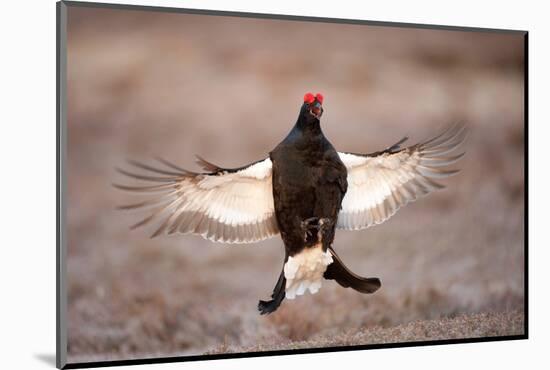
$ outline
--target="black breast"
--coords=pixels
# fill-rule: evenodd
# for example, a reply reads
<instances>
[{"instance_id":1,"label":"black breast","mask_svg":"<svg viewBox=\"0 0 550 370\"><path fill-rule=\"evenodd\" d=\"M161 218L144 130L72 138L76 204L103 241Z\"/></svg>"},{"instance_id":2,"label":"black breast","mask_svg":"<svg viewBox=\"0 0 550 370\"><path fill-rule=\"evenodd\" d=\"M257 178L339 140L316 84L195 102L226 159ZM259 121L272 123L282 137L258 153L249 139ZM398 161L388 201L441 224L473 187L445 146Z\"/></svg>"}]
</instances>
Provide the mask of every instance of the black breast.
<instances>
[{"instance_id":1,"label":"black breast","mask_svg":"<svg viewBox=\"0 0 550 370\"><path fill-rule=\"evenodd\" d=\"M330 245L334 237L334 230L341 204L347 188L347 172L335 149L322 134L311 137L298 135L286 139L269 154L273 163L273 191L276 216L284 243L288 254L293 255L301 251L305 247L318 243L317 234L305 240L301 221L312 218L323 218L330 219L333 224L323 238L323 244Z\"/></svg>"}]
</instances>

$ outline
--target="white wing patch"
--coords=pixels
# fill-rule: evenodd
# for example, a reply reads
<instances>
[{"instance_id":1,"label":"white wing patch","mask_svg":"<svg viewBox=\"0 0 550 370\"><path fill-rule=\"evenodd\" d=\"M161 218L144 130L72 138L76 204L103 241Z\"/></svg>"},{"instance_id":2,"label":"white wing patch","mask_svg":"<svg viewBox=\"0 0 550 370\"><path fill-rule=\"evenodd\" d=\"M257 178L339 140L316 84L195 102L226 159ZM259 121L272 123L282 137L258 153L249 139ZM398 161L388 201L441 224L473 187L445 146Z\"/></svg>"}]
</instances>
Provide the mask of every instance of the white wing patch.
<instances>
[{"instance_id":1,"label":"white wing patch","mask_svg":"<svg viewBox=\"0 0 550 370\"><path fill-rule=\"evenodd\" d=\"M155 206L150 216L138 223L134 227L145 225L154 219L162 219L161 223L152 236L156 236L165 233L198 234L209 240L228 243L248 243L262 240L278 234L278 229L274 213L274 205L272 191L272 161L268 158L243 168L235 170L219 169L211 173L192 173L165 161L161 161L167 168L156 168L136 162L130 162L130 164L153 173L165 175L161 177L139 175L122 170L120 172L135 179L153 182L160 182L164 184L130 187L131 186L114 185L122 189L140 192L158 192L162 194L148 201L122 207L124 209L130 209Z\"/></svg>"},{"instance_id":2,"label":"white wing patch","mask_svg":"<svg viewBox=\"0 0 550 370\"><path fill-rule=\"evenodd\" d=\"M452 156L445 156L458 148L466 138L466 131L464 125L454 125L440 135L428 141L402 149L397 145L385 151L370 155L358 155L347 153L338 153L348 172L348 188L342 203L342 209L339 213L337 227L341 229L354 230L366 228L383 222L393 215L402 206L444 186L432 179L448 177L458 172L457 170L448 170L439 168L457 162L465 153Z\"/></svg>"}]
</instances>

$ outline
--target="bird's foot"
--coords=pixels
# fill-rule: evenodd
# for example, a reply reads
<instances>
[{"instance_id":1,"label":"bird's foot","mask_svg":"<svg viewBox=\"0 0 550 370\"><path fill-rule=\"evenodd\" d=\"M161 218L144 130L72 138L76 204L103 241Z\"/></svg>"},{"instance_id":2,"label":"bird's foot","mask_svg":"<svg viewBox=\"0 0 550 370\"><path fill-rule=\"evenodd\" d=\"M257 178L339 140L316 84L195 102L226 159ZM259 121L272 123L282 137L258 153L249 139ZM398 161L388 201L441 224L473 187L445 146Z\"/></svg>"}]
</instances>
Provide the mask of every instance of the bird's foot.
<instances>
[{"instance_id":1,"label":"bird's foot","mask_svg":"<svg viewBox=\"0 0 550 370\"><path fill-rule=\"evenodd\" d=\"M317 217L311 217L302 221L301 222L301 228L304 234L304 241L308 241L307 240L312 238L315 232L316 233L319 229L319 218Z\"/></svg>"},{"instance_id":2,"label":"bird's foot","mask_svg":"<svg viewBox=\"0 0 550 370\"><path fill-rule=\"evenodd\" d=\"M332 232L330 231L334 228L334 223L331 219L327 218L320 218L319 222L318 241L322 241L325 252L328 247L330 242L328 241L332 238L326 236Z\"/></svg>"},{"instance_id":3,"label":"bird's foot","mask_svg":"<svg viewBox=\"0 0 550 370\"><path fill-rule=\"evenodd\" d=\"M319 239L326 229L330 229L333 223L331 219L327 218L311 217L302 221L301 222L301 227L304 234L304 242L312 238L315 233L319 233Z\"/></svg>"},{"instance_id":4,"label":"bird's foot","mask_svg":"<svg viewBox=\"0 0 550 370\"><path fill-rule=\"evenodd\" d=\"M327 218L320 218L318 223L319 225L319 230L323 233L326 229L330 229L332 227L333 223L333 222L331 219Z\"/></svg>"}]
</instances>

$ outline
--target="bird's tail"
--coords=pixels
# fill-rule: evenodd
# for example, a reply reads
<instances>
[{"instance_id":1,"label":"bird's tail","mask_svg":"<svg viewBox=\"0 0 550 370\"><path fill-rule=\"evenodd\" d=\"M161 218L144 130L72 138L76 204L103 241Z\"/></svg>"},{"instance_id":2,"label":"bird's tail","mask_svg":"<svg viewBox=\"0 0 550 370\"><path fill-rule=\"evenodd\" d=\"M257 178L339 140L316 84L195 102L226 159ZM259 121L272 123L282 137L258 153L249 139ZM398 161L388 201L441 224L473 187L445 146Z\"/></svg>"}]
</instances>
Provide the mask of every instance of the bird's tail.
<instances>
[{"instance_id":1,"label":"bird's tail","mask_svg":"<svg viewBox=\"0 0 550 370\"><path fill-rule=\"evenodd\" d=\"M329 264L323 278L335 280L340 285L346 288L350 287L359 292L367 294L373 293L381 287L380 279L376 278L367 278L357 275L351 271L345 266L340 258L330 246L329 250L333 258L333 263Z\"/></svg>"}]
</instances>

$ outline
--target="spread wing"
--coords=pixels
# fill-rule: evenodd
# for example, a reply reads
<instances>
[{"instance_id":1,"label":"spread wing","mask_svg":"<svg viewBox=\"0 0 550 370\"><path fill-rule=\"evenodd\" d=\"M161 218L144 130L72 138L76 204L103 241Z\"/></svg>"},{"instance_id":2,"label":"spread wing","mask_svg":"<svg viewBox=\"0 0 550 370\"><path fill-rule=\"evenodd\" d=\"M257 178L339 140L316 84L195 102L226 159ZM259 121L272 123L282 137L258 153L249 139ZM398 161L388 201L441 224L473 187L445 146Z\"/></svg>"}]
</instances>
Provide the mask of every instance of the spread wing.
<instances>
[{"instance_id":1,"label":"spread wing","mask_svg":"<svg viewBox=\"0 0 550 370\"><path fill-rule=\"evenodd\" d=\"M198 162L208 173L197 173L185 170L165 160L158 159L162 167L156 167L134 161L129 161L130 165L144 173L138 173L117 169L122 174L145 183L133 186L114 184L119 189L150 195L150 198L138 203L119 207L123 209L147 209L148 216L131 227L134 228L153 223L157 225L152 237L164 234L198 234L209 240L228 243L249 243L259 241L274 236L279 232L274 213L274 204L272 192L272 161L268 158L240 168L228 169L221 168L199 157Z\"/></svg>"},{"instance_id":2,"label":"spread wing","mask_svg":"<svg viewBox=\"0 0 550 370\"><path fill-rule=\"evenodd\" d=\"M435 190L445 187L433 180L451 176L459 170L450 170L444 167L453 164L465 154L452 154L464 141L467 133L464 125L458 124L450 127L441 134L424 142L404 148L400 146L407 138L403 139L384 151L368 154L339 153L340 157L348 170L348 189L342 203L342 208L338 217L337 227L341 229L358 230L382 223L393 215L401 207Z\"/></svg>"}]
</instances>

